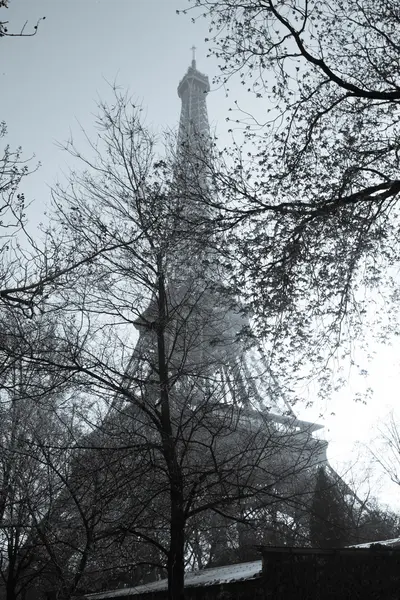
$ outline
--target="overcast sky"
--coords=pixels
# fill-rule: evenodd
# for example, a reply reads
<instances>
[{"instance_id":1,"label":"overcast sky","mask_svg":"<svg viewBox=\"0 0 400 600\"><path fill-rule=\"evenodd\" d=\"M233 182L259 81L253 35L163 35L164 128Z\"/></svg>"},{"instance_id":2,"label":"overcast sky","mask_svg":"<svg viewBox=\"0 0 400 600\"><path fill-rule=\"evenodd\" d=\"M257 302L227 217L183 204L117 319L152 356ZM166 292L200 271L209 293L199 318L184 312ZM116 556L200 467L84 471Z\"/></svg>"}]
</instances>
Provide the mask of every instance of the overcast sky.
<instances>
[{"instance_id":1,"label":"overcast sky","mask_svg":"<svg viewBox=\"0 0 400 600\"><path fill-rule=\"evenodd\" d=\"M97 101L107 99L111 94L109 84L115 81L145 107L148 124L158 131L176 127L179 118L180 104L176 89L191 60L191 45L197 46L197 67L211 78L218 72L215 60L206 58L207 23L203 18L192 24L190 17L176 14L176 10L188 7L186 0L10 0L10 8L0 12L2 19L8 18L10 31L18 31L27 20L26 31L30 31L40 17L45 16L35 37L22 38L3 38L0 42L0 120L6 121L9 133L8 140L12 146L22 145L26 156L33 155L43 165L29 180L25 195L34 202L30 217L39 223L49 199L49 188L67 167L69 158L57 148L57 142L62 142L79 131L79 123L91 134ZM370 374L367 378L357 376L357 368L349 379L349 385L323 406L319 406L298 416L316 418L323 412L327 438L332 440L329 454L334 464L357 457L349 452L356 440L367 441L371 435L371 427L398 402L399 378L399 344L392 347L374 346L377 356L369 366L360 352L357 357ZM234 98L246 102L239 84L231 84L232 96L226 99L224 90L213 86L208 98L208 110L211 123L225 141L227 110ZM354 395L369 386L374 389L374 396L367 406L353 403Z\"/></svg>"}]
</instances>

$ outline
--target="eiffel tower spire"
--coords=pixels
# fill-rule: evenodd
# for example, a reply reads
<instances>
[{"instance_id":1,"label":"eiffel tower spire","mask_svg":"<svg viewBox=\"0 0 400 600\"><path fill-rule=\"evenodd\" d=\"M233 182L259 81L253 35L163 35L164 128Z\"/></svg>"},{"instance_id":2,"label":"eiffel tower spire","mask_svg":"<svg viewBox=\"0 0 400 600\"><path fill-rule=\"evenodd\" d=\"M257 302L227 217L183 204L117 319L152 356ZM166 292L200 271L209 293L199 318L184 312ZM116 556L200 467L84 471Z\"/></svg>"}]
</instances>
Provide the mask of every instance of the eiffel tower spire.
<instances>
[{"instance_id":1,"label":"eiffel tower spire","mask_svg":"<svg viewBox=\"0 0 400 600\"><path fill-rule=\"evenodd\" d=\"M178 88L178 94L182 102L179 129L178 144L181 144L190 139L192 143L194 139L209 138L210 132L207 111L206 98L207 94L210 90L209 78L196 69L195 49L194 45L192 48L193 56L191 64L183 78L180 82Z\"/></svg>"}]
</instances>

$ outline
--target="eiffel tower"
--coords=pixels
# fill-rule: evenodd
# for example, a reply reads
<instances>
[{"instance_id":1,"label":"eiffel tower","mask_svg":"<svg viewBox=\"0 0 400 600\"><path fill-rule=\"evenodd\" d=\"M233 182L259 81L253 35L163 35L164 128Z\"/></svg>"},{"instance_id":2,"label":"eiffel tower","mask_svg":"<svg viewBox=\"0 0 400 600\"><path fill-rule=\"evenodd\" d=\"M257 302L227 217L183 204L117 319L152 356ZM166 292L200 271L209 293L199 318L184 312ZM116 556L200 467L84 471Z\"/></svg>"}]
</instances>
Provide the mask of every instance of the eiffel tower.
<instances>
[{"instance_id":1,"label":"eiffel tower","mask_svg":"<svg viewBox=\"0 0 400 600\"><path fill-rule=\"evenodd\" d=\"M246 334L251 330L249 318L235 298L222 297L217 285L205 294L198 309L198 314L190 318L199 326L195 316L202 319L200 339L196 341L196 350L191 357L189 352L185 360L191 364L208 360L212 369L218 365L221 379L227 384L227 395L232 402L247 406L254 405L271 421L307 435L312 443L312 434L324 426L297 418L291 405L278 390L278 385L269 372L267 358L261 345L251 335L251 341L246 339ZM202 216L210 215L207 200L207 176L201 164L206 160L213 160L210 151L210 131L206 99L210 89L209 78L198 70L193 47L193 56L191 64L178 86L178 95L181 100L181 109L176 153L178 166L174 187L179 205L178 213L184 228L197 227L202 224ZM218 258L213 251L212 244L208 245L213 234L207 231L201 248L195 248L196 255L177 259L171 255L172 266L168 283L168 301L171 305L171 313L178 313L184 293L188 291L198 273L193 274L193 264L201 262L203 275L200 282L200 287L217 277L223 279L224 275L218 268ZM129 374L143 372L143 357L148 356L155 339L150 333L156 310L153 301L136 322L139 338L127 371L127 385L129 385ZM316 464L326 463L326 443L315 440L318 447L315 458ZM182 357L178 349L174 351L178 358L170 357L173 362L181 363ZM212 322L211 331L203 321L207 316ZM215 321L215 315L219 310L220 314ZM182 314L176 318L185 318Z\"/></svg>"},{"instance_id":2,"label":"eiffel tower","mask_svg":"<svg viewBox=\"0 0 400 600\"><path fill-rule=\"evenodd\" d=\"M171 186L174 208L170 225L172 243L168 240L164 298L165 350L168 372L171 418L189 458L189 466L203 468L198 449L193 453L191 446L202 447L204 437L210 451L210 436L217 437L215 423L221 424L221 441L217 445L229 461L245 438L254 430L268 432L275 445L271 452L271 473L279 474L279 481L270 484L274 495L295 498L298 506L303 496L312 497L316 468L327 463L325 442L313 436L320 426L297 418L291 406L279 392L277 384L270 375L267 358L261 346L251 334L251 321L237 298L229 296L224 286L225 275L214 250L215 234L207 229L210 219L206 162L212 157L206 99L210 88L208 77L197 70L195 55L177 89L182 104L178 135L176 176ZM134 552L150 564L159 561L155 545L148 544L149 530L158 528L161 545L169 535L160 489L159 472L164 478L166 469L154 460L154 449L161 444L154 436L152 417L160 408L160 375L157 360L157 323L160 318L160 298L152 298L135 322L138 339L123 378L123 387L130 390L131 400L122 394L117 395L100 427L85 438L85 449L76 451L68 491L61 495L48 522L59 534L66 562L78 561L74 537L83 517L91 513L93 504L105 502L100 514L104 522L104 533L100 531L91 561L98 572L109 567L116 546L125 559L119 558L119 576ZM193 539L203 536L200 545L224 546L227 540L227 522L223 516L205 515L203 524L194 523ZM242 519L258 519L264 508L252 500L246 500L234 510L240 512ZM132 439L147 446L144 454L151 467L144 471L140 455L132 446ZM130 583L143 583L143 574L131 567ZM218 477L206 491L221 490ZM214 531L212 541L203 539L207 529ZM288 505L284 510L293 515L297 507ZM114 527L110 542L106 531ZM74 504L76 498L80 499L79 511ZM141 469L139 480L135 475L135 469ZM245 537L238 527L235 535Z\"/></svg>"},{"instance_id":3,"label":"eiffel tower","mask_svg":"<svg viewBox=\"0 0 400 600\"><path fill-rule=\"evenodd\" d=\"M207 112L207 95L210 90L208 77L198 70L193 48L193 61L178 86L178 96L182 100L176 154L177 169L171 191L176 201L175 226L179 231L179 251L170 251L170 264L166 266L166 317L168 321L166 340L168 368L171 385L170 395L172 408L176 407L181 419L190 419L184 411L199 411L208 397L214 415L237 406L238 428L243 431L256 421L265 423L265 428L274 432L275 439L281 440L274 453L275 471L283 474L274 491L279 495L294 498L298 507L312 497L318 467L327 464L327 443L313 435L324 426L298 419L291 405L280 392L278 384L270 374L267 357L261 345L251 334L251 323L239 300L228 295L221 284L225 276L214 249L215 235L208 229L211 202L208 202L207 161L212 160L210 129ZM153 408L158 401L157 367L155 325L160 314L157 300L153 298L135 323L139 338L126 371L125 386L133 388L132 379L143 381L137 401ZM213 517L210 527L216 530L226 528L226 521ZM245 503L241 510L248 515L260 510L249 503ZM119 410L124 411L124 401L120 399ZM198 231L203 227L203 233L198 244ZM219 539L215 543L225 544L226 539ZM297 508L284 508L293 514ZM131 413L134 409L131 404L127 410Z\"/></svg>"}]
</instances>

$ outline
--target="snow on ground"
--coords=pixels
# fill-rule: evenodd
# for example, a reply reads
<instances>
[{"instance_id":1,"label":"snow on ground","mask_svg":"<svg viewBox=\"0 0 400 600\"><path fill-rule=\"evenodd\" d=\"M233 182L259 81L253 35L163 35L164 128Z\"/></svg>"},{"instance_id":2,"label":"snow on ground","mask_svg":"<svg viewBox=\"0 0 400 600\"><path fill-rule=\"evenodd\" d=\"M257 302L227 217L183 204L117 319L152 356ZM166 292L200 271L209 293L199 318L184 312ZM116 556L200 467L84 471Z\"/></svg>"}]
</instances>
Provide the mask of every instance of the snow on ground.
<instances>
[{"instance_id":1,"label":"snow on ground","mask_svg":"<svg viewBox=\"0 0 400 600\"><path fill-rule=\"evenodd\" d=\"M370 548L370 546L374 544L378 544L392 548L400 548L400 538L395 538L391 539L385 540L380 541L370 542L357 545L349 546L349 548Z\"/></svg>"},{"instance_id":2,"label":"snow on ground","mask_svg":"<svg viewBox=\"0 0 400 600\"><path fill-rule=\"evenodd\" d=\"M262 570L262 560L245 563L242 563L190 572L185 574L185 587L208 586L252 579L260 575ZM100 600L106 598L117 597L121 597L129 595L135 595L147 592L154 592L167 589L167 579L131 588L125 588L104 592L89 594L85 597L91 600Z\"/></svg>"}]
</instances>

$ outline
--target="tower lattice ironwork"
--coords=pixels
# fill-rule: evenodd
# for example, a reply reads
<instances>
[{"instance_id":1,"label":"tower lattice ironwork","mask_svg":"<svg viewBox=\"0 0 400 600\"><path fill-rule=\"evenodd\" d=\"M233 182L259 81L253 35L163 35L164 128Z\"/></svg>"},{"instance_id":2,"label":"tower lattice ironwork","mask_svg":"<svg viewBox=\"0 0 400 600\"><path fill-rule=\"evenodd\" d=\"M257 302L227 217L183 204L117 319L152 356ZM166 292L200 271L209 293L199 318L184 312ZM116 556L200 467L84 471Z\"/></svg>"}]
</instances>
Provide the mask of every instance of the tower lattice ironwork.
<instances>
[{"instance_id":1,"label":"tower lattice ironwork","mask_svg":"<svg viewBox=\"0 0 400 600\"><path fill-rule=\"evenodd\" d=\"M209 435L208 419L223 419L225 414L233 416L236 426L229 426L223 435L234 453L240 437L255 429L265 431L265 439L271 438L270 467L269 471L271 496L265 506L255 497L234 508L244 521L254 519L255 527L268 515L275 514L276 521L284 511L293 520L307 519L305 506L312 496L318 467L327 465L326 442L314 436L322 426L299 419L271 374L266 354L251 332L251 320L238 299L231 296L223 284L227 277L214 249L215 233L206 230L207 223L212 223L212 204L209 200L210 188L207 182L207 161L212 160L212 149L207 111L207 95L210 90L208 78L198 70L194 59L177 88L182 103L177 142L175 178L172 187L177 209L174 215L178 242L173 239L165 258L164 270L166 290L162 318L165 335L170 407L179 440L186 449L193 442L192 427L196 428L195 436ZM157 352L157 328L160 321L160 297L153 298L136 322L139 338L127 371L127 386L131 377L144 382L138 391L138 404L154 410L160 403L160 382ZM210 518L209 529L215 531L221 530L224 542L230 525L214 513ZM274 495L283 499L280 508L270 500ZM204 423L193 424L197 414L203 414ZM148 423L140 431L147 435ZM237 525L235 535L242 536ZM186 432L183 422L191 425ZM295 514L299 506L302 516ZM265 487L265 482L260 480L260 487Z\"/></svg>"},{"instance_id":2,"label":"tower lattice ironwork","mask_svg":"<svg viewBox=\"0 0 400 600\"><path fill-rule=\"evenodd\" d=\"M188 379L197 377L197 396L202 392L199 381L206 388L211 380L224 388L223 401L237 404L259 413L279 430L293 433L293 448L304 453L304 463L313 466L325 464L327 443L312 435L323 426L298 419L291 405L279 391L277 384L269 371L267 358L260 344L251 336L251 343L244 332L250 331L250 321L237 300L221 293L218 281L224 278L209 240L212 234L205 234L200 247L192 245L190 227L197 227L201 213L209 210L206 200L208 192L205 162L212 159L210 151L210 129L207 111L207 95L210 90L209 78L197 69L193 47L193 60L177 89L181 102L181 108L176 155L178 164L174 192L184 207L179 213L182 219L182 230L187 229L188 242L183 253L181 244L178 256L171 255L171 267L167 283L168 301L172 350L168 356L171 374L186 375ZM146 372L151 380L151 353L156 343L153 325L157 309L153 300L136 323L140 335L127 372L142 375Z\"/></svg>"}]
</instances>

